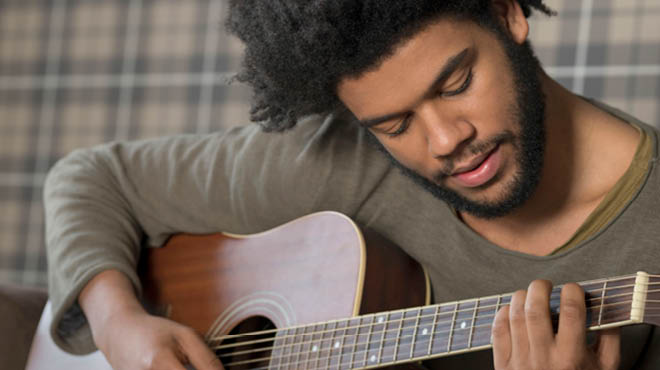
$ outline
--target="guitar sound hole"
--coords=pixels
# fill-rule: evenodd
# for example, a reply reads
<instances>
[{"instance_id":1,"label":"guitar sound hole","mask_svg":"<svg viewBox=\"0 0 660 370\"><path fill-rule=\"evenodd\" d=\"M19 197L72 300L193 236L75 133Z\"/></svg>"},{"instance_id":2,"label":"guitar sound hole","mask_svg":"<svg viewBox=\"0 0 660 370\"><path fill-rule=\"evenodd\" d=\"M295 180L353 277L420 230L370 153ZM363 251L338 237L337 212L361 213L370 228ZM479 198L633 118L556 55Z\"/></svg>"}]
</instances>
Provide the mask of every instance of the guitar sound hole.
<instances>
[{"instance_id":1,"label":"guitar sound hole","mask_svg":"<svg viewBox=\"0 0 660 370\"><path fill-rule=\"evenodd\" d=\"M216 350L216 354L221 361L224 367L229 370L252 369L268 369L271 352L274 343L275 327L271 321L264 317L252 317L242 322L238 325L230 332L230 336L237 335L241 337L229 338L221 342L220 349ZM255 334L262 331L266 331L266 334Z\"/></svg>"}]
</instances>

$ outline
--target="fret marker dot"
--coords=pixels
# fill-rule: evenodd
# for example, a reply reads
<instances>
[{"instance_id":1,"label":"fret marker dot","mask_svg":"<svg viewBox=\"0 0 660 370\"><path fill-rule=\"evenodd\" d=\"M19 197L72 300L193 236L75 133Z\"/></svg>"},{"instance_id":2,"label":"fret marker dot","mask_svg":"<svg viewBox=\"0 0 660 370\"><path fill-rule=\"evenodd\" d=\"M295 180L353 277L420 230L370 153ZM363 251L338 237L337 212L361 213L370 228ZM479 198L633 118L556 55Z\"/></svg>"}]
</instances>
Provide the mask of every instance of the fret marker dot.
<instances>
[{"instance_id":1,"label":"fret marker dot","mask_svg":"<svg viewBox=\"0 0 660 370\"><path fill-rule=\"evenodd\" d=\"M338 341L334 343L334 348L339 348L340 346L340 342Z\"/></svg>"},{"instance_id":2,"label":"fret marker dot","mask_svg":"<svg viewBox=\"0 0 660 370\"><path fill-rule=\"evenodd\" d=\"M377 321L379 324L384 322L384 318L382 316L378 318Z\"/></svg>"},{"instance_id":3,"label":"fret marker dot","mask_svg":"<svg viewBox=\"0 0 660 370\"><path fill-rule=\"evenodd\" d=\"M312 351L315 352L318 350L318 346L316 345L315 345L312 347Z\"/></svg>"},{"instance_id":4,"label":"fret marker dot","mask_svg":"<svg viewBox=\"0 0 660 370\"><path fill-rule=\"evenodd\" d=\"M465 329L467 326L466 322L465 321L460 324L461 329Z\"/></svg>"},{"instance_id":5,"label":"fret marker dot","mask_svg":"<svg viewBox=\"0 0 660 370\"><path fill-rule=\"evenodd\" d=\"M424 328L422 331L422 335L427 335L428 333L428 329Z\"/></svg>"},{"instance_id":6,"label":"fret marker dot","mask_svg":"<svg viewBox=\"0 0 660 370\"><path fill-rule=\"evenodd\" d=\"M370 362L376 362L376 356L374 355L373 354L370 358Z\"/></svg>"}]
</instances>

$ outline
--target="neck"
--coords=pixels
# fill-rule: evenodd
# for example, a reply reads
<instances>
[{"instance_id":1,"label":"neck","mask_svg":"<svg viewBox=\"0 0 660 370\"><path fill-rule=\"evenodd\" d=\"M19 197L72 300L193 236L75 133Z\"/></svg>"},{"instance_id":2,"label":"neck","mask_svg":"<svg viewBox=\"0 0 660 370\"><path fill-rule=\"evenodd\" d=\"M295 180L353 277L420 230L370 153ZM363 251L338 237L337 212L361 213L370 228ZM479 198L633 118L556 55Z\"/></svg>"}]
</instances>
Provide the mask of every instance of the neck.
<instances>
[{"instance_id":1,"label":"neck","mask_svg":"<svg viewBox=\"0 0 660 370\"><path fill-rule=\"evenodd\" d=\"M487 239L502 247L536 255L546 255L567 241L606 195L628 168L636 150L638 139L637 131L624 122L594 106L580 97L568 91L542 72L541 78L546 101L546 115L545 119L546 143L542 174L536 190L524 204L509 214L495 219L480 219L468 214L461 214L463 221ZM528 241L520 235L530 235Z\"/></svg>"},{"instance_id":2,"label":"neck","mask_svg":"<svg viewBox=\"0 0 660 370\"><path fill-rule=\"evenodd\" d=\"M348 369L385 366L397 363L424 360L491 347L491 329L495 314L502 306L510 303L511 293L442 304L367 315L344 320L339 320L285 329L276 331L268 362L270 367L286 368L297 367L318 369L341 368ZM644 322L648 297L655 298L655 285L658 277L642 273L632 275L580 283L585 292L587 311L586 327L593 330ZM550 308L555 324L558 318L561 285L556 286L551 293ZM225 357L222 352L236 350L236 345L220 346L220 358ZM226 366L239 365L244 362L226 363ZM255 336L250 336L247 340L253 340Z\"/></svg>"}]
</instances>

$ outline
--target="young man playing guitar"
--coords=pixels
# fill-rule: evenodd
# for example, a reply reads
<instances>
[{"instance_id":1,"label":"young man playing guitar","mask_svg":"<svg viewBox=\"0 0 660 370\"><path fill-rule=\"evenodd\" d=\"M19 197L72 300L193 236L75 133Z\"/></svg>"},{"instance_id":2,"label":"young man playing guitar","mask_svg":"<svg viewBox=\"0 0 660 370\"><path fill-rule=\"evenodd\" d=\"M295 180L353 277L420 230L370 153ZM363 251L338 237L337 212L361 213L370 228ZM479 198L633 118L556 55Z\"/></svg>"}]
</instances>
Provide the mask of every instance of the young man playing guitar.
<instances>
[{"instance_id":1,"label":"young man playing guitar","mask_svg":"<svg viewBox=\"0 0 660 370\"><path fill-rule=\"evenodd\" d=\"M655 272L659 263L660 223L654 213L659 205L660 174L655 167L657 133L653 128L612 109L572 94L546 75L528 45L528 15L533 11L552 12L539 0L300 1L292 0L232 0L227 28L246 43L245 59L238 80L252 85L256 95L251 117L265 130L253 126L207 136L188 136L133 143L115 143L71 154L50 172L45 190L51 297L54 315L53 336L61 347L78 354L98 347L116 369L183 369L188 362L198 369L221 369L221 364L192 330L166 319L148 315L136 299L140 288L135 269L142 242L160 246L173 233L255 233L318 210L338 210L396 243L425 267L432 283L434 301L440 302L512 291L533 282L515 293L510 304L498 312L493 329L493 350L429 361L428 368L457 369L649 369L659 365L658 335L652 327L639 326L601 331L596 342L586 344L584 292L574 283L562 288L559 327L554 331L548 307L551 284L546 279L562 283L624 274L640 270Z\"/></svg>"}]
</instances>

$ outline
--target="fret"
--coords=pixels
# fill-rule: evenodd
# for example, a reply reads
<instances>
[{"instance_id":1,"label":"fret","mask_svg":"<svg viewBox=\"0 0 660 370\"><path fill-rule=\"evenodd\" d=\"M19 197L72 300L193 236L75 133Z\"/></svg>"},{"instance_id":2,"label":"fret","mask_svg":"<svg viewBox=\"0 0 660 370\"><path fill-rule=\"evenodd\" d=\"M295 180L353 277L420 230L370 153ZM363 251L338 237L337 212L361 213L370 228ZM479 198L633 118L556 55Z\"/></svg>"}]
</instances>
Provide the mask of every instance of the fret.
<instances>
[{"instance_id":1,"label":"fret","mask_svg":"<svg viewBox=\"0 0 660 370\"><path fill-rule=\"evenodd\" d=\"M361 316L360 322L357 333L357 337L354 356L353 361L353 367L359 367L366 366L366 361L367 343L367 338L369 334L369 324L368 320L373 318L373 316Z\"/></svg>"},{"instance_id":2,"label":"fret","mask_svg":"<svg viewBox=\"0 0 660 370\"><path fill-rule=\"evenodd\" d=\"M495 309L495 313L499 312L500 309L502 304L502 294L499 294L497 297L497 301ZM492 343L492 331L490 334L489 343L493 344ZM494 322L495 318L494 316L492 321Z\"/></svg>"},{"instance_id":3,"label":"fret","mask_svg":"<svg viewBox=\"0 0 660 370\"><path fill-rule=\"evenodd\" d=\"M412 343L413 341L415 329L416 319L418 309L414 309L410 310L403 311L403 321L401 330L399 336L398 347L396 353L396 361L407 360L411 358Z\"/></svg>"},{"instance_id":4,"label":"fret","mask_svg":"<svg viewBox=\"0 0 660 370\"><path fill-rule=\"evenodd\" d=\"M319 355L314 368L321 368L324 362L327 366L332 348L332 332L329 328L330 323L324 323L319 346Z\"/></svg>"},{"instance_id":5,"label":"fret","mask_svg":"<svg viewBox=\"0 0 660 370\"><path fill-rule=\"evenodd\" d=\"M334 321L329 324L330 330L329 344L330 342L328 353L326 364L326 369L331 369L334 365L338 364L338 359L335 354L341 350L341 344L337 338L337 326L338 322Z\"/></svg>"},{"instance_id":6,"label":"fret","mask_svg":"<svg viewBox=\"0 0 660 370\"><path fill-rule=\"evenodd\" d=\"M467 344L467 348L469 348L472 346L472 342L474 333L475 325L476 321L477 313L479 307L480 299L476 299L473 312L471 324L470 323L469 335Z\"/></svg>"},{"instance_id":7,"label":"fret","mask_svg":"<svg viewBox=\"0 0 660 370\"><path fill-rule=\"evenodd\" d=\"M601 294L600 303L600 305L598 317L598 326L601 326L602 321L603 311L605 303L605 299L607 288L608 281L606 280L604 283Z\"/></svg>"},{"instance_id":8,"label":"fret","mask_svg":"<svg viewBox=\"0 0 660 370\"><path fill-rule=\"evenodd\" d=\"M440 307L439 305L435 307L433 315L433 319L431 329L429 343L427 353L427 355L431 355L432 351L433 342L434 342L435 329L439 312Z\"/></svg>"},{"instance_id":9,"label":"fret","mask_svg":"<svg viewBox=\"0 0 660 370\"><path fill-rule=\"evenodd\" d=\"M286 331L285 340L280 363L280 368L284 368L284 369L288 368L291 362L292 348L294 341L296 328L292 328L287 330Z\"/></svg>"},{"instance_id":10,"label":"fret","mask_svg":"<svg viewBox=\"0 0 660 370\"><path fill-rule=\"evenodd\" d=\"M480 299L479 304L479 308L476 315L474 323L473 334L470 346L471 348L478 347L490 344L491 340L491 331L493 323L501 297L497 296L498 297L489 297Z\"/></svg>"},{"instance_id":11,"label":"fret","mask_svg":"<svg viewBox=\"0 0 660 370\"><path fill-rule=\"evenodd\" d=\"M380 357L382 362L395 362L395 355L398 344L399 331L401 330L403 314L403 311L395 311L389 313L386 323L384 341L382 353Z\"/></svg>"},{"instance_id":12,"label":"fret","mask_svg":"<svg viewBox=\"0 0 660 370\"><path fill-rule=\"evenodd\" d=\"M414 356L414 349L417 337L419 326L420 318L422 310L421 309L417 309L417 313L414 326L411 345L409 358L413 358Z\"/></svg>"},{"instance_id":13,"label":"fret","mask_svg":"<svg viewBox=\"0 0 660 370\"><path fill-rule=\"evenodd\" d=\"M382 363L383 356L383 352L385 345L385 341L387 330L387 326L390 319L390 314L389 312L384 314L382 323L383 327L380 340L380 345L378 351L378 364Z\"/></svg>"},{"instance_id":14,"label":"fret","mask_svg":"<svg viewBox=\"0 0 660 370\"><path fill-rule=\"evenodd\" d=\"M401 311L400 315L401 315L400 319L399 320L398 330L396 332L396 337L393 354L393 358L392 361L396 361L397 359L397 355L400 344L401 334L403 329L403 325L405 316L405 311Z\"/></svg>"},{"instance_id":15,"label":"fret","mask_svg":"<svg viewBox=\"0 0 660 370\"><path fill-rule=\"evenodd\" d=\"M347 331L350 344L349 346L350 350L350 353L346 353L348 359L346 363L341 366L347 366L346 369L350 369L353 368L354 361L358 343L358 334L359 326L361 322L361 317L350 319Z\"/></svg>"},{"instance_id":16,"label":"fret","mask_svg":"<svg viewBox=\"0 0 660 370\"><path fill-rule=\"evenodd\" d=\"M451 347L453 339L454 329L459 307L459 303L455 303L454 310L450 324L450 328L449 335L447 343L447 349L446 351L447 353L451 351Z\"/></svg>"},{"instance_id":17,"label":"fret","mask_svg":"<svg viewBox=\"0 0 660 370\"><path fill-rule=\"evenodd\" d=\"M439 307L439 313L437 318L433 340L433 348L432 352L435 354L444 353L448 352L450 345L452 335L453 323L455 319L455 312L457 309L457 303L452 303L448 304L444 304Z\"/></svg>"},{"instance_id":18,"label":"fret","mask_svg":"<svg viewBox=\"0 0 660 370\"><path fill-rule=\"evenodd\" d=\"M422 308L418 318L413 351L412 358L422 357L426 356L431 342L435 315L437 307L435 306L428 306L423 308Z\"/></svg>"},{"instance_id":19,"label":"fret","mask_svg":"<svg viewBox=\"0 0 660 370\"><path fill-rule=\"evenodd\" d=\"M358 332L358 344L356 349L356 353L354 365L356 367L361 367L366 366L367 362L369 340L371 332L371 324L373 320L373 314L368 316L363 316L360 325Z\"/></svg>"},{"instance_id":20,"label":"fret","mask_svg":"<svg viewBox=\"0 0 660 370\"><path fill-rule=\"evenodd\" d=\"M467 300L459 302L458 307L453 326L450 351L462 350L468 348L468 344L469 334L471 330L470 324L473 314L473 308L476 304L476 300Z\"/></svg>"},{"instance_id":21,"label":"fret","mask_svg":"<svg viewBox=\"0 0 660 370\"><path fill-rule=\"evenodd\" d=\"M302 333L302 345L300 349L300 354L296 366L297 368L301 364L305 367L308 362L311 354L310 349L311 351L311 344L312 338L314 331L314 325L308 325L303 328Z\"/></svg>"},{"instance_id":22,"label":"fret","mask_svg":"<svg viewBox=\"0 0 660 370\"><path fill-rule=\"evenodd\" d=\"M346 341L347 329L346 329L349 325L349 320L342 320L337 323L337 327L339 328L338 334L339 332L341 336L338 340L340 343L338 356L337 363L337 370L343 369L343 362L344 350Z\"/></svg>"},{"instance_id":23,"label":"fret","mask_svg":"<svg viewBox=\"0 0 660 370\"><path fill-rule=\"evenodd\" d=\"M309 353L309 341L307 341L305 333L308 329L307 330L308 326L296 328L296 342L295 340L296 345L294 347L293 352L296 353L295 367L297 367L301 364L305 364L308 359ZM302 358L304 354L304 359Z\"/></svg>"},{"instance_id":24,"label":"fret","mask_svg":"<svg viewBox=\"0 0 660 370\"><path fill-rule=\"evenodd\" d=\"M320 358L320 353L322 338L322 334L325 328L325 323L320 323L313 326L313 332L311 333L310 342L309 356L305 367L315 368L318 367L318 362Z\"/></svg>"},{"instance_id":25,"label":"fret","mask_svg":"<svg viewBox=\"0 0 660 370\"><path fill-rule=\"evenodd\" d=\"M368 366L372 366L377 364L381 362L380 353L380 349L382 348L382 344L381 340L385 325L386 314L378 314L373 316L372 315L370 328L369 333L369 337L367 343L367 349L365 357Z\"/></svg>"},{"instance_id":26,"label":"fret","mask_svg":"<svg viewBox=\"0 0 660 370\"><path fill-rule=\"evenodd\" d=\"M286 339L286 334L287 330L277 330L272 350L271 351L271 356L268 368L273 370L280 369L281 359L282 359L283 347L285 343Z\"/></svg>"}]
</instances>

